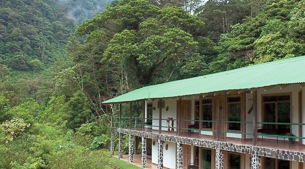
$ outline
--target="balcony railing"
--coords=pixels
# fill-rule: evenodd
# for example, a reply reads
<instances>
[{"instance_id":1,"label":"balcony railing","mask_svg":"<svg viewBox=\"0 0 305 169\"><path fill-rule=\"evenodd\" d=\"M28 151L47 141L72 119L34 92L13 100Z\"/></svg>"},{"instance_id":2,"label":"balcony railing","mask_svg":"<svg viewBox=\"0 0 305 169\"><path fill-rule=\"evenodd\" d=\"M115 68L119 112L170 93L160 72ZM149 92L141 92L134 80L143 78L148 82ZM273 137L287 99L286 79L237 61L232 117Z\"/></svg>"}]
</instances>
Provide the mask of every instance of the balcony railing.
<instances>
[{"instance_id":1,"label":"balcony railing","mask_svg":"<svg viewBox=\"0 0 305 169\"><path fill-rule=\"evenodd\" d=\"M227 121L205 120L179 120L171 118L172 119L166 118L161 120L161 131L179 132L178 131L182 132L187 133L201 134L210 133L211 136L216 137L219 135L227 135L220 138L224 139L234 134L244 135L246 139L253 139L254 130L253 127L253 122ZM291 143L301 140L305 139L305 137L297 136L299 131L305 124L305 123L294 123L272 122L256 122L257 127L256 131L257 133L257 137L262 142L267 139L282 140ZM113 127L118 128L123 128L149 131L150 130L159 131L159 118L147 118L143 119L142 117L122 117L120 122L118 116L113 116ZM228 128L229 124L240 124L240 130L224 130L224 128ZM294 131L298 132L297 134L292 134L292 128L294 128ZM202 125L202 128L198 127ZM180 122L180 124L177 123Z\"/></svg>"}]
</instances>

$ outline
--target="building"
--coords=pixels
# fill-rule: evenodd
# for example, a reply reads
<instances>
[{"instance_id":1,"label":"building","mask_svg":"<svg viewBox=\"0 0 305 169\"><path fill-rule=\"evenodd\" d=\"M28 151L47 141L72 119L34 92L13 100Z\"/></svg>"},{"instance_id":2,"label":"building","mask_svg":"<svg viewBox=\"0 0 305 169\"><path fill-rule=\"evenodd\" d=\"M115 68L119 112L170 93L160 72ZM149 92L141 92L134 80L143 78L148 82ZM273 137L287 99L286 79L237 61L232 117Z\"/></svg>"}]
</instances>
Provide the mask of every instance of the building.
<instances>
[{"instance_id":1,"label":"building","mask_svg":"<svg viewBox=\"0 0 305 169\"><path fill-rule=\"evenodd\" d=\"M122 135L129 135L129 162L133 161L134 136L142 139L142 167L146 167L147 148L151 149L152 163L158 164L158 168L193 168L208 169L212 168L225 169L249 168L258 169L304 169L305 130L305 77L305 56L281 60L218 73L155 85L144 87L103 102L107 104L130 105L128 112L118 111L119 123L112 126L112 141L114 133L119 133L119 158L122 154ZM133 119L132 104L143 104L142 119Z\"/></svg>"}]
</instances>

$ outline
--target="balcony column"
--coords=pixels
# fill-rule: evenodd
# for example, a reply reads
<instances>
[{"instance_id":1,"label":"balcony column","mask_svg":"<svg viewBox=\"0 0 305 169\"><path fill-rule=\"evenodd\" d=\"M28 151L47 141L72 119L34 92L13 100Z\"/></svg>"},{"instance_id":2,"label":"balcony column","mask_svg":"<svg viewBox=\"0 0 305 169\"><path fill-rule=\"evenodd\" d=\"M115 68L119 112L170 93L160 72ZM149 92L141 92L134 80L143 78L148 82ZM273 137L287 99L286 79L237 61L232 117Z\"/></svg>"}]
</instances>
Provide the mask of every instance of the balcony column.
<instances>
[{"instance_id":1,"label":"balcony column","mask_svg":"<svg viewBox=\"0 0 305 169\"><path fill-rule=\"evenodd\" d=\"M158 167L156 168L161 169L163 168L163 145L164 141L160 140L160 137L158 140Z\"/></svg>"},{"instance_id":2,"label":"balcony column","mask_svg":"<svg viewBox=\"0 0 305 169\"><path fill-rule=\"evenodd\" d=\"M132 101L130 104L130 108L129 121L129 129L133 128L132 127Z\"/></svg>"},{"instance_id":3,"label":"balcony column","mask_svg":"<svg viewBox=\"0 0 305 169\"><path fill-rule=\"evenodd\" d=\"M179 169L183 169L183 147L181 143L182 142L177 142L177 146L176 150L177 149L176 164L176 168Z\"/></svg>"},{"instance_id":4,"label":"balcony column","mask_svg":"<svg viewBox=\"0 0 305 169\"><path fill-rule=\"evenodd\" d=\"M145 113L147 108L145 99L143 102L142 118L142 129L144 132L145 128Z\"/></svg>"},{"instance_id":5,"label":"balcony column","mask_svg":"<svg viewBox=\"0 0 305 169\"><path fill-rule=\"evenodd\" d=\"M123 134L121 133L119 133L119 151L118 149L119 153L118 151L118 157L119 159L123 157L122 155L123 153Z\"/></svg>"},{"instance_id":6,"label":"balcony column","mask_svg":"<svg viewBox=\"0 0 305 169\"><path fill-rule=\"evenodd\" d=\"M254 147L252 152L253 154L251 156L251 169L261 169L261 165L259 156L258 155L258 150L255 148Z\"/></svg>"},{"instance_id":7,"label":"balcony column","mask_svg":"<svg viewBox=\"0 0 305 169\"><path fill-rule=\"evenodd\" d=\"M216 150L216 154L215 159L216 157L215 162L216 160L215 168L218 169L224 169L224 155L222 151L218 148Z\"/></svg>"},{"instance_id":8,"label":"balcony column","mask_svg":"<svg viewBox=\"0 0 305 169\"><path fill-rule=\"evenodd\" d=\"M160 99L158 100L159 112L159 133L161 133L162 127L162 99Z\"/></svg>"},{"instance_id":9,"label":"balcony column","mask_svg":"<svg viewBox=\"0 0 305 169\"><path fill-rule=\"evenodd\" d=\"M202 114L203 110L202 111L203 107L202 105L203 97L201 94L199 97L199 128L200 130L198 131L201 131L203 124L202 122L203 118L203 112Z\"/></svg>"},{"instance_id":10,"label":"balcony column","mask_svg":"<svg viewBox=\"0 0 305 169\"><path fill-rule=\"evenodd\" d=\"M253 91L253 145L256 146L257 144L257 91Z\"/></svg>"},{"instance_id":11,"label":"balcony column","mask_svg":"<svg viewBox=\"0 0 305 169\"><path fill-rule=\"evenodd\" d=\"M132 163L133 163L133 155L134 151L133 153L134 147L134 135L133 137L130 133L129 136L129 162Z\"/></svg>"},{"instance_id":12,"label":"balcony column","mask_svg":"<svg viewBox=\"0 0 305 169\"><path fill-rule=\"evenodd\" d=\"M122 104L120 104L119 107L119 128L123 127L122 126L121 122L122 114Z\"/></svg>"},{"instance_id":13,"label":"balcony column","mask_svg":"<svg viewBox=\"0 0 305 169\"><path fill-rule=\"evenodd\" d=\"M146 138L142 137L142 155L141 156L142 168L146 168L147 156L146 151L147 153L146 147L147 149L146 145L147 146L146 142Z\"/></svg>"}]
</instances>

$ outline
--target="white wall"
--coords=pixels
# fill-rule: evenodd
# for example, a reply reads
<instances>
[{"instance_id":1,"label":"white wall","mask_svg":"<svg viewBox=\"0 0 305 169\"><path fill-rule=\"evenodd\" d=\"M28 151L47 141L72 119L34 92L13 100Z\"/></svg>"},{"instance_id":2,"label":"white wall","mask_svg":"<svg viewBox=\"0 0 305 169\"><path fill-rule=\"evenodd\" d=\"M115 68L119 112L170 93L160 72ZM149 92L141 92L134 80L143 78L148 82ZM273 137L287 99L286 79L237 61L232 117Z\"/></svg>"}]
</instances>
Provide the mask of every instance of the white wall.
<instances>
[{"instance_id":1,"label":"white wall","mask_svg":"<svg viewBox=\"0 0 305 169\"><path fill-rule=\"evenodd\" d=\"M162 159L164 159L163 163L164 167L166 167L172 169L176 168L176 144L174 143L168 142L164 142L163 147L163 152L164 158ZM165 149L166 144L168 144L168 150Z\"/></svg>"},{"instance_id":2,"label":"white wall","mask_svg":"<svg viewBox=\"0 0 305 169\"><path fill-rule=\"evenodd\" d=\"M158 141L154 139L152 141L152 163L157 164L158 164ZM155 145L153 145L153 142L155 142Z\"/></svg>"},{"instance_id":3,"label":"white wall","mask_svg":"<svg viewBox=\"0 0 305 169\"><path fill-rule=\"evenodd\" d=\"M168 130L167 125L168 125L166 120L164 120L171 116L174 120L174 124L175 130L176 132L177 119L176 121L177 104L177 100L175 99L166 99L165 102L165 108L162 108L162 119L165 119L163 120L162 121L162 130L166 131ZM158 130L159 128L159 115L158 100L154 100L153 103L153 128L154 130ZM168 107L168 110L165 109Z\"/></svg>"},{"instance_id":4,"label":"white wall","mask_svg":"<svg viewBox=\"0 0 305 169\"><path fill-rule=\"evenodd\" d=\"M176 168L176 144L174 143L168 142L164 142L163 145L163 166L171 169ZM151 142L155 141L155 145L152 145L152 163L157 164L158 164L158 141L156 140L154 140ZM166 144L168 144L168 150L166 150Z\"/></svg>"}]
</instances>

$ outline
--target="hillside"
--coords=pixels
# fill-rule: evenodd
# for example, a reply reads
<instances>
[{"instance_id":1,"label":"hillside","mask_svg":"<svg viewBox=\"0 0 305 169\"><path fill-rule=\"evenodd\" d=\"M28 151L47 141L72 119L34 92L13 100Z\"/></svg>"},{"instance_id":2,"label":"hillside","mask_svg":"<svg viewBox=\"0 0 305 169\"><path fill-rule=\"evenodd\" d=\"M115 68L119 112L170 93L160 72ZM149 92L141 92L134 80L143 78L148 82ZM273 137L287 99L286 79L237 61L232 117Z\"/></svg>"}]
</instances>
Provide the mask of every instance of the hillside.
<instances>
[{"instance_id":1,"label":"hillside","mask_svg":"<svg viewBox=\"0 0 305 169\"><path fill-rule=\"evenodd\" d=\"M71 33L75 27L73 21L67 18L64 13L57 4L50 0L41 1L41 0L16 0L12 1L1 1L0 8L0 65L5 65L15 70L30 71L28 70L37 71L43 69L44 65L56 60L57 57L63 57L64 50L63 46L66 44Z\"/></svg>"}]
</instances>

